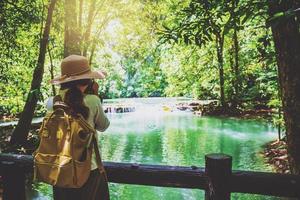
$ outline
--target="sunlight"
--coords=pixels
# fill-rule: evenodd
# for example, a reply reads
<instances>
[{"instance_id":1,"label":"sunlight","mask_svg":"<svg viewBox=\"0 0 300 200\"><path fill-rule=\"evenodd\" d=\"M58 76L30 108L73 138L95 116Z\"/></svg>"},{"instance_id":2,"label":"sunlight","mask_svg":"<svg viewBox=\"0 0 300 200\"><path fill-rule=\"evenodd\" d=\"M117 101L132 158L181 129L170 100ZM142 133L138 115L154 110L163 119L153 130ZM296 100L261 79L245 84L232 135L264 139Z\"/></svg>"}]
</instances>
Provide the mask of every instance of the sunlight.
<instances>
[{"instance_id":1,"label":"sunlight","mask_svg":"<svg viewBox=\"0 0 300 200\"><path fill-rule=\"evenodd\" d=\"M110 21L105 29L105 32L109 35L111 36L112 40L116 39L118 37L119 33L123 28L123 26L120 20L119 19L115 19Z\"/></svg>"}]
</instances>

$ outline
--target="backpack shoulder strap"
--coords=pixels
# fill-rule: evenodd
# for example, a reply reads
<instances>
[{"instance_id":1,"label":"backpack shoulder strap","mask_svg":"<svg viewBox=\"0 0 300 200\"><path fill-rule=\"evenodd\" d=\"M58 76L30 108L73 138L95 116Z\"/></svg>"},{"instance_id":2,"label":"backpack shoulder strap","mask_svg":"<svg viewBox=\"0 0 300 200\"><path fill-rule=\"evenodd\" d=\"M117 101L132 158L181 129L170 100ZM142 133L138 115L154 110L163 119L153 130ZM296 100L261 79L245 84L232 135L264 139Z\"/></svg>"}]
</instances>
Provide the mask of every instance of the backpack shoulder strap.
<instances>
[{"instance_id":1,"label":"backpack shoulder strap","mask_svg":"<svg viewBox=\"0 0 300 200\"><path fill-rule=\"evenodd\" d=\"M102 162L100 153L97 140L95 133L93 136L93 144L95 153L96 161L100 174L103 174L106 181L108 181L106 172L105 170Z\"/></svg>"},{"instance_id":2,"label":"backpack shoulder strap","mask_svg":"<svg viewBox=\"0 0 300 200\"><path fill-rule=\"evenodd\" d=\"M92 145L94 149L96 161L97 166L100 173L101 174L103 174L106 180L107 181L108 181L107 177L102 161L99 149L98 142L96 136L96 130L92 127L90 125L80 114L79 116L80 120L79 121L81 125L87 129L91 130L91 133L92 131L88 144L87 142L87 147L90 147Z\"/></svg>"}]
</instances>

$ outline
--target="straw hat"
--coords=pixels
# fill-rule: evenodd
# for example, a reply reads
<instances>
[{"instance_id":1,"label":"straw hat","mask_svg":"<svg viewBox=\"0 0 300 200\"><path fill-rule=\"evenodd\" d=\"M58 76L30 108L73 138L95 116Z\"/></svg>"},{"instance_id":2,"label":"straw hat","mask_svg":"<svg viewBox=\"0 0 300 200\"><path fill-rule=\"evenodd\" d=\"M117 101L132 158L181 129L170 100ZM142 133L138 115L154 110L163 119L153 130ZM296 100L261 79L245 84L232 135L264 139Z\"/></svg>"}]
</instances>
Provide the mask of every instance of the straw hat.
<instances>
[{"instance_id":1,"label":"straw hat","mask_svg":"<svg viewBox=\"0 0 300 200\"><path fill-rule=\"evenodd\" d=\"M52 85L53 84L60 84L72 81L83 79L104 79L106 75L106 73L102 71L91 71L91 69L89 65L89 63L86 57L78 55L70 55L62 60L61 67L61 76L55 78L51 80Z\"/></svg>"}]
</instances>

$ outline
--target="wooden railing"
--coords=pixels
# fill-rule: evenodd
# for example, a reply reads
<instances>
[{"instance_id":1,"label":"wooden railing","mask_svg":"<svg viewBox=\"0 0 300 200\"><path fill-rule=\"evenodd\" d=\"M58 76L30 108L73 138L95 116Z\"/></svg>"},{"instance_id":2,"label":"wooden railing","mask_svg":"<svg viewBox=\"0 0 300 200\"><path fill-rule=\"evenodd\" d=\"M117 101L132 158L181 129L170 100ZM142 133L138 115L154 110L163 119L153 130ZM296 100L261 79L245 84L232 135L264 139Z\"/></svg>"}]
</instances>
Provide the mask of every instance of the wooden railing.
<instances>
[{"instance_id":1,"label":"wooden railing","mask_svg":"<svg viewBox=\"0 0 300 200\"><path fill-rule=\"evenodd\" d=\"M232 171L232 157L224 154L210 154L205 156L205 168L198 167L194 166L190 167L182 167L155 165L129 164L123 163L103 162L107 172L109 181L118 183L157 186L187 188L193 188L205 190L205 200L226 200L230 199L230 194L234 192L241 193L261 194L263 195L300 198L300 176L281 174L260 172L240 171ZM32 156L27 155L5 154L0 154L0 172L3 182L3 200L25 200L25 174L33 171L33 161Z\"/></svg>"}]
</instances>

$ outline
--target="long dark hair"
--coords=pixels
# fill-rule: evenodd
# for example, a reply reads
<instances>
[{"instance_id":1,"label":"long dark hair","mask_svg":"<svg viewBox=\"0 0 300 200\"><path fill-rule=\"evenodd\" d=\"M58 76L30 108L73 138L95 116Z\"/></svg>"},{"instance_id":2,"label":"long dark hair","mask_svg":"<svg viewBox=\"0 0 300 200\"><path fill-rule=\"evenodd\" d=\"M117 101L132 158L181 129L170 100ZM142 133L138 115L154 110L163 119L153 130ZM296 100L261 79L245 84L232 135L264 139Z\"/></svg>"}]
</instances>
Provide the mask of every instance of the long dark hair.
<instances>
[{"instance_id":1,"label":"long dark hair","mask_svg":"<svg viewBox=\"0 0 300 200\"><path fill-rule=\"evenodd\" d=\"M61 85L61 89L68 89L65 94L63 101L71 108L71 112L74 114L80 114L86 119L88 118L89 114L89 109L84 103L84 99L83 101L84 95L79 89L78 86L81 86L88 85L91 83L91 79L80 79L82 80L70 81L72 82L62 83Z\"/></svg>"}]
</instances>

